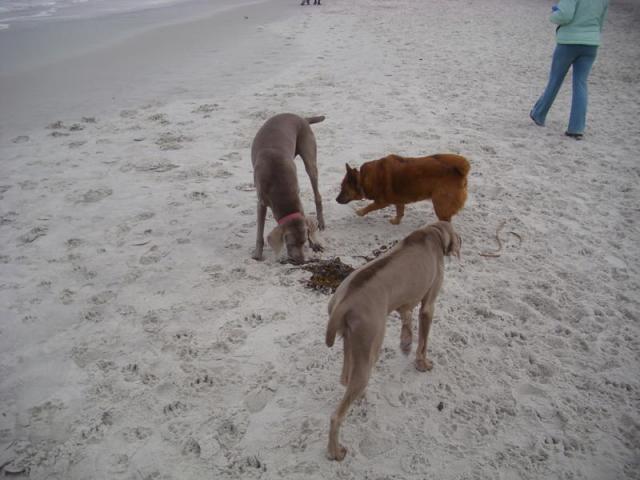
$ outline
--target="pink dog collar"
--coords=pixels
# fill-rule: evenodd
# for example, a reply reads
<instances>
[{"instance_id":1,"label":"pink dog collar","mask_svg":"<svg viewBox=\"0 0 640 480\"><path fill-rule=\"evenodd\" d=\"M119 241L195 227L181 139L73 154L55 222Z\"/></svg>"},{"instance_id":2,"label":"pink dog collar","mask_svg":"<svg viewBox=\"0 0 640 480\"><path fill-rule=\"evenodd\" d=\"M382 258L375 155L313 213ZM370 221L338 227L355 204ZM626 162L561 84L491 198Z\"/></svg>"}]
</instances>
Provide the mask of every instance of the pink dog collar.
<instances>
[{"instance_id":1,"label":"pink dog collar","mask_svg":"<svg viewBox=\"0 0 640 480\"><path fill-rule=\"evenodd\" d=\"M294 212L283 217L277 221L278 225L282 225L288 222L297 218L303 218L303 215L299 212Z\"/></svg>"}]
</instances>

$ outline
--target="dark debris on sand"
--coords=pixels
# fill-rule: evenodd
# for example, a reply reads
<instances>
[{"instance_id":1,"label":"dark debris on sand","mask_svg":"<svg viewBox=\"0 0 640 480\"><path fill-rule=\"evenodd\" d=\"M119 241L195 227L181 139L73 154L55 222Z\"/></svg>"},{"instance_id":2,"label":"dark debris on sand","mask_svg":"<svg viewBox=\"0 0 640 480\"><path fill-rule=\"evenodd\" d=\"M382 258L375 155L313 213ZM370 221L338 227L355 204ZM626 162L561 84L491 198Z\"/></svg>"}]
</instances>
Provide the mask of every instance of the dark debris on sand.
<instances>
[{"instance_id":1,"label":"dark debris on sand","mask_svg":"<svg viewBox=\"0 0 640 480\"><path fill-rule=\"evenodd\" d=\"M324 294L333 294L340 284L354 269L354 268L342 262L338 256L333 259L329 260L323 260L305 265L301 268L312 273L311 277L305 284L306 287Z\"/></svg>"},{"instance_id":2,"label":"dark debris on sand","mask_svg":"<svg viewBox=\"0 0 640 480\"><path fill-rule=\"evenodd\" d=\"M323 260L313 261L299 268L301 268L312 273L311 278L304 283L306 287L324 294L333 294L341 283L354 269L350 265L343 263L338 256L330 260ZM379 256L388 252L398 241L393 241L372 251L371 255L367 256L359 256L367 262L371 261Z\"/></svg>"}]
</instances>

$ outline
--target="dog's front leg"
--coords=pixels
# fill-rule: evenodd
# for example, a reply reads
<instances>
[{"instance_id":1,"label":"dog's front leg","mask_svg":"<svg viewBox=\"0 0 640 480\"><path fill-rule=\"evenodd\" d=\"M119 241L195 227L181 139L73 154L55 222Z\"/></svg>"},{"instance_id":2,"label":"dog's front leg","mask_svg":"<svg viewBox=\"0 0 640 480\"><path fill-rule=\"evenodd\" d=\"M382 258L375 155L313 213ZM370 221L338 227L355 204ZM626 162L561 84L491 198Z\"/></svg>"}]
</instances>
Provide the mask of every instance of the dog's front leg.
<instances>
[{"instance_id":1,"label":"dog's front leg","mask_svg":"<svg viewBox=\"0 0 640 480\"><path fill-rule=\"evenodd\" d=\"M305 220L307 227L307 234L308 242L310 247L314 252L318 252L323 251L323 246L318 235L318 224L313 220L306 216Z\"/></svg>"},{"instance_id":2,"label":"dog's front leg","mask_svg":"<svg viewBox=\"0 0 640 480\"><path fill-rule=\"evenodd\" d=\"M318 226L320 230L325 230L325 225L323 211L322 200L318 185L318 174L317 167L315 161L315 153L312 155L307 155L306 159L307 158L313 158L313 161L305 162L305 166L310 179L311 184L314 196L314 200L316 209L316 216L318 220Z\"/></svg>"},{"instance_id":3,"label":"dog's front leg","mask_svg":"<svg viewBox=\"0 0 640 480\"><path fill-rule=\"evenodd\" d=\"M390 220L390 223L395 225L399 225L404 215L405 205L403 204L397 204L395 205L396 209L396 217Z\"/></svg>"},{"instance_id":4,"label":"dog's front leg","mask_svg":"<svg viewBox=\"0 0 640 480\"><path fill-rule=\"evenodd\" d=\"M389 203L380 203L376 201L374 201L374 202L370 204L363 208L356 210L356 214L360 216L363 216L373 211L378 210L384 208L389 205L387 204Z\"/></svg>"},{"instance_id":5,"label":"dog's front leg","mask_svg":"<svg viewBox=\"0 0 640 480\"><path fill-rule=\"evenodd\" d=\"M264 235L264 228L267 210L267 206L263 204L260 200L258 200L257 207L257 227L256 244L255 249L253 253L252 258L256 260L263 260Z\"/></svg>"}]
</instances>

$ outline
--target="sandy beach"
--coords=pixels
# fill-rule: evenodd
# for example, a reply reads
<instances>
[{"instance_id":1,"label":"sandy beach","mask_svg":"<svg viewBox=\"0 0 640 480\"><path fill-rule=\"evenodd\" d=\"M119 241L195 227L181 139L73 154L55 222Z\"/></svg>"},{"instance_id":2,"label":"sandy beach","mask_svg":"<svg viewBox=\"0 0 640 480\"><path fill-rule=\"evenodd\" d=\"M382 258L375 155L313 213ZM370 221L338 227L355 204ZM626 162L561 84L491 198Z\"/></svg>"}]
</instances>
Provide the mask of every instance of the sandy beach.
<instances>
[{"instance_id":1,"label":"sandy beach","mask_svg":"<svg viewBox=\"0 0 640 480\"><path fill-rule=\"evenodd\" d=\"M532 124L527 114L546 83L554 41L548 1L451 0L437 3L402 0L323 1L322 7L300 6L297 1L269 0L209 14L170 19L156 11L91 20L105 34L92 45L87 25L69 24L84 48L73 48L51 27L0 30L0 119L0 472L7 477L49 480L292 479L502 479L640 479L640 236L639 5L633 0L612 0L599 55L590 78L589 116L584 141L564 137L571 94L568 77L543 129ZM392 152L412 157L446 151L466 156L471 163L468 204L452 221L463 240L462 259L448 259L429 342L433 371L421 374L399 348L400 318L390 315L384 346L363 400L353 406L341 432L349 455L340 463L325 459L329 417L345 391L338 381L342 362L341 340L330 350L324 343L329 296L304 287L310 273L276 260L268 247L263 262L251 260L256 224L250 145L265 119L282 112L328 117L314 126L325 218L324 253L306 252L313 259L339 258L355 268L369 254L436 220L430 201L409 205L401 226L390 225L391 209L356 217L359 202L341 206L335 202L346 161L354 167ZM21 57L4 42L36 37L51 46L51 56L25 46ZM313 195L301 162L296 161L305 211L314 213ZM269 213L267 231L276 225Z\"/></svg>"}]
</instances>

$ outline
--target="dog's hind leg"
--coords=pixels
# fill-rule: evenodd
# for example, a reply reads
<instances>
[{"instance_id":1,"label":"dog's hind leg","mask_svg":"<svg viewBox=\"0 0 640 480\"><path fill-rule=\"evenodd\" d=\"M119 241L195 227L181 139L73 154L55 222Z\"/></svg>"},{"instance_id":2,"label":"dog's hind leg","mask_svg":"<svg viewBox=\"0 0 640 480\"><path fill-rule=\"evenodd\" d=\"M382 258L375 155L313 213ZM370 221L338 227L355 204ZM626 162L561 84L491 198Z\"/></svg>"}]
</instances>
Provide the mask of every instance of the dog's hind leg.
<instances>
[{"instance_id":1,"label":"dog's hind leg","mask_svg":"<svg viewBox=\"0 0 640 480\"><path fill-rule=\"evenodd\" d=\"M442 221L451 221L451 218L463 208L467 196L466 189L460 189L457 191L451 191L451 189L441 189L441 190L434 192L432 196L432 202L437 218Z\"/></svg>"},{"instance_id":2,"label":"dog's hind leg","mask_svg":"<svg viewBox=\"0 0 640 480\"><path fill-rule=\"evenodd\" d=\"M342 423L353 401L360 397L364 391L367 385L370 373L371 365L371 361L368 349L362 348L358 348L354 344L351 355L352 361L350 367L349 382L344 397L331 417L328 447L328 459L340 461L343 460L348 450L339 443L339 431Z\"/></svg>"},{"instance_id":3,"label":"dog's hind leg","mask_svg":"<svg viewBox=\"0 0 640 480\"><path fill-rule=\"evenodd\" d=\"M412 308L397 309L402 319L402 324L400 340L400 347L403 353L408 354L410 353L412 345L413 335Z\"/></svg>"},{"instance_id":4,"label":"dog's hind leg","mask_svg":"<svg viewBox=\"0 0 640 480\"><path fill-rule=\"evenodd\" d=\"M296 149L303 161L307 173L310 179L311 185L313 190L319 230L324 230L325 226L323 212L322 199L319 191L318 182L317 155L317 146L315 137L310 127L306 124L306 132L304 129L298 136Z\"/></svg>"},{"instance_id":5,"label":"dog's hind leg","mask_svg":"<svg viewBox=\"0 0 640 480\"><path fill-rule=\"evenodd\" d=\"M343 335L343 348L344 352L343 365L341 376L341 383L343 386L347 386L349 382L352 362L351 355L352 355L351 348L351 343L349 331L348 329L345 329Z\"/></svg>"},{"instance_id":6,"label":"dog's hind leg","mask_svg":"<svg viewBox=\"0 0 640 480\"><path fill-rule=\"evenodd\" d=\"M435 300L435 295L433 299L424 298L420 307L420 313L418 327L418 347L416 350L416 369L422 372L425 372L432 369L433 365L429 359L427 359L427 342L429 339L429 331L431 328L431 322L433 319L433 312Z\"/></svg>"},{"instance_id":7,"label":"dog's hind leg","mask_svg":"<svg viewBox=\"0 0 640 480\"><path fill-rule=\"evenodd\" d=\"M263 204L260 200L258 200L257 209L257 225L256 246L252 256L253 259L258 260L262 260L263 256L264 238L264 228L267 210L267 206Z\"/></svg>"}]
</instances>

